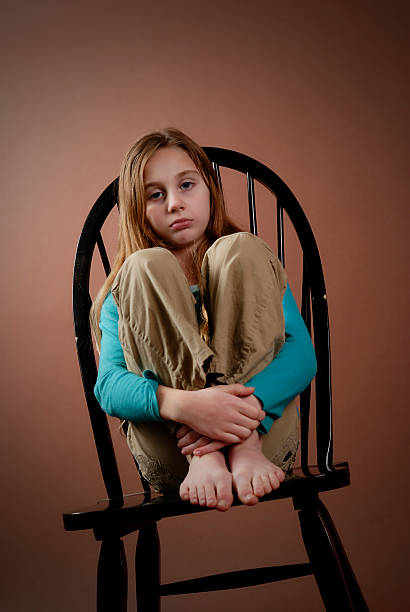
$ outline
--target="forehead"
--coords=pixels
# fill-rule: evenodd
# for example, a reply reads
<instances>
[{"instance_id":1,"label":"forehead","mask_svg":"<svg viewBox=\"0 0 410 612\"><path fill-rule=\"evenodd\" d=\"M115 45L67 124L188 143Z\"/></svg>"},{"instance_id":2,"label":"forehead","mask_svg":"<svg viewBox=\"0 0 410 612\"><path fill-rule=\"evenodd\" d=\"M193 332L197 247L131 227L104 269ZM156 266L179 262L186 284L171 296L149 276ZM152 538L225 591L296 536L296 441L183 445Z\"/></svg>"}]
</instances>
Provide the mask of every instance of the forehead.
<instances>
[{"instance_id":1,"label":"forehead","mask_svg":"<svg viewBox=\"0 0 410 612\"><path fill-rule=\"evenodd\" d=\"M147 163L144 170L144 183L167 180L171 179L182 172L192 170L197 171L196 166L184 149L177 146L171 146L161 148L155 152Z\"/></svg>"}]
</instances>

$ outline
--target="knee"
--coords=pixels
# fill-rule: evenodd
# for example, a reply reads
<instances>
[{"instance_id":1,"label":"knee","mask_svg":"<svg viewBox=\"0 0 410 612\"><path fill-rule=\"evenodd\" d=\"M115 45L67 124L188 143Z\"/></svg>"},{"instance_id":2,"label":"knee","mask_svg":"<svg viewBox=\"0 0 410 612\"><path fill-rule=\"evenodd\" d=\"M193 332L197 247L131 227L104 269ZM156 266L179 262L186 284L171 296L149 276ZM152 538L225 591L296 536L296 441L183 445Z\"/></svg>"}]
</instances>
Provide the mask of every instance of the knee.
<instances>
[{"instance_id":1,"label":"knee","mask_svg":"<svg viewBox=\"0 0 410 612\"><path fill-rule=\"evenodd\" d=\"M178 263L174 255L168 250L162 247L153 247L137 251L128 256L124 262L120 271L122 274L137 273L155 273L156 270L164 270L166 267L174 265Z\"/></svg>"},{"instance_id":2,"label":"knee","mask_svg":"<svg viewBox=\"0 0 410 612\"><path fill-rule=\"evenodd\" d=\"M249 232L239 232L218 238L211 246L208 250L210 256L217 259L221 258L226 261L226 257L237 262L246 261L257 263L261 258L276 259L276 256L269 245L261 238Z\"/></svg>"},{"instance_id":3,"label":"knee","mask_svg":"<svg viewBox=\"0 0 410 612\"><path fill-rule=\"evenodd\" d=\"M249 232L237 232L231 234L225 235L217 239L211 246L209 250L213 249L214 250L224 248L228 248L234 245L239 243L244 244L252 242L253 238L258 238Z\"/></svg>"},{"instance_id":4,"label":"knee","mask_svg":"<svg viewBox=\"0 0 410 612\"><path fill-rule=\"evenodd\" d=\"M227 274L237 274L242 277L246 276L269 287L279 289L282 297L287 285L287 275L277 256L269 245L261 238L249 232L239 232L218 238L206 253L204 260L203 274L208 274L211 268L219 274L223 271Z\"/></svg>"},{"instance_id":5,"label":"knee","mask_svg":"<svg viewBox=\"0 0 410 612\"><path fill-rule=\"evenodd\" d=\"M143 280L157 278L164 274L170 274L173 267L179 265L177 259L171 252L164 248L160 247L153 247L134 252L126 258L114 280L112 287L113 296L122 291L127 291L131 288L136 288L146 281Z\"/></svg>"}]
</instances>

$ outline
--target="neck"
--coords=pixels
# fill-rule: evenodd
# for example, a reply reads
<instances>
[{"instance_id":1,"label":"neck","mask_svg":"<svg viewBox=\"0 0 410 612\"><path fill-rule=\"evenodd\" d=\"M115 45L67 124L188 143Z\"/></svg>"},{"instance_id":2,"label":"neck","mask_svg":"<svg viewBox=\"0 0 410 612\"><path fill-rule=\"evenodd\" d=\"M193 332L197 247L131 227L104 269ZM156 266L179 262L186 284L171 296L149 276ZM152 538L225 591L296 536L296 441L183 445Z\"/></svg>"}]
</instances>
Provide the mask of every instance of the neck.
<instances>
[{"instance_id":1,"label":"neck","mask_svg":"<svg viewBox=\"0 0 410 612\"><path fill-rule=\"evenodd\" d=\"M179 251L174 251L174 255L175 255L190 285L199 283L199 280L196 275L194 269L192 258L192 252L185 250Z\"/></svg>"}]
</instances>

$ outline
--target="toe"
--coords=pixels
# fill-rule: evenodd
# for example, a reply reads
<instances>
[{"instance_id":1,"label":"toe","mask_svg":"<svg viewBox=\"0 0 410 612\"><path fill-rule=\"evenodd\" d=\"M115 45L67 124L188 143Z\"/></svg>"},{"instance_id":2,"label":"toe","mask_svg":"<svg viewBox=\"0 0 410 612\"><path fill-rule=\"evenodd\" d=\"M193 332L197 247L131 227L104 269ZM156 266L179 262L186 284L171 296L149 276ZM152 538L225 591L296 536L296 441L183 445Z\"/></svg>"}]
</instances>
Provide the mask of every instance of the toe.
<instances>
[{"instance_id":1,"label":"toe","mask_svg":"<svg viewBox=\"0 0 410 612\"><path fill-rule=\"evenodd\" d=\"M197 485L197 493L199 505L204 506L206 505L207 501L205 489L206 488L202 485Z\"/></svg>"},{"instance_id":2,"label":"toe","mask_svg":"<svg viewBox=\"0 0 410 612\"><path fill-rule=\"evenodd\" d=\"M189 499L189 490L184 481L180 486L179 492L180 496L180 498L184 501L188 501Z\"/></svg>"},{"instance_id":3,"label":"toe","mask_svg":"<svg viewBox=\"0 0 410 612\"><path fill-rule=\"evenodd\" d=\"M270 470L272 471L279 482L283 482L283 481L285 478L285 474L281 468L273 464L272 467L274 469Z\"/></svg>"},{"instance_id":4,"label":"toe","mask_svg":"<svg viewBox=\"0 0 410 612\"><path fill-rule=\"evenodd\" d=\"M207 483L205 486L206 503L207 507L215 507L217 503L217 501L214 484L212 483Z\"/></svg>"},{"instance_id":5,"label":"toe","mask_svg":"<svg viewBox=\"0 0 410 612\"><path fill-rule=\"evenodd\" d=\"M272 488L273 490L278 489L280 485L280 481L279 480L278 475L275 471L271 471L269 474L270 484L271 482Z\"/></svg>"},{"instance_id":6,"label":"toe","mask_svg":"<svg viewBox=\"0 0 410 612\"><path fill-rule=\"evenodd\" d=\"M252 481L253 489L254 494L259 498L264 496L265 492L264 482L262 476L258 474L256 475L255 475Z\"/></svg>"},{"instance_id":7,"label":"toe","mask_svg":"<svg viewBox=\"0 0 410 612\"><path fill-rule=\"evenodd\" d=\"M277 470L276 474L279 481L282 482L285 480L285 474L283 470L279 468L277 468Z\"/></svg>"},{"instance_id":8,"label":"toe","mask_svg":"<svg viewBox=\"0 0 410 612\"><path fill-rule=\"evenodd\" d=\"M189 488L189 497L191 504L196 505L198 504L198 495L196 486Z\"/></svg>"},{"instance_id":9,"label":"toe","mask_svg":"<svg viewBox=\"0 0 410 612\"><path fill-rule=\"evenodd\" d=\"M216 483L216 502L216 508L221 511L227 511L231 506L233 501L232 486L232 482L227 480L221 480Z\"/></svg>"},{"instance_id":10,"label":"toe","mask_svg":"<svg viewBox=\"0 0 410 612\"><path fill-rule=\"evenodd\" d=\"M267 473L262 475L262 479L264 490L264 495L268 495L272 491L272 487L269 475L269 473Z\"/></svg>"},{"instance_id":11,"label":"toe","mask_svg":"<svg viewBox=\"0 0 410 612\"><path fill-rule=\"evenodd\" d=\"M241 502L247 505L253 505L257 503L258 499L253 490L249 476L243 475L238 475L235 480L235 485L238 496Z\"/></svg>"}]
</instances>

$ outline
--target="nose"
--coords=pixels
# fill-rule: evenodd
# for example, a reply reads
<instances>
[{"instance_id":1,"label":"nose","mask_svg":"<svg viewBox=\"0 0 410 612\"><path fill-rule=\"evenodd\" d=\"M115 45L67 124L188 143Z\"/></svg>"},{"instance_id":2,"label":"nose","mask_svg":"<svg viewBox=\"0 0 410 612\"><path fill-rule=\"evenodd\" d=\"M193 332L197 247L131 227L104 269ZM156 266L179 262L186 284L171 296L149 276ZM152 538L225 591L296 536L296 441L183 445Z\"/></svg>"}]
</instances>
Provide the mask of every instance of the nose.
<instances>
[{"instance_id":1,"label":"nose","mask_svg":"<svg viewBox=\"0 0 410 612\"><path fill-rule=\"evenodd\" d=\"M172 212L179 209L183 209L185 207L184 206L181 195L171 190L168 194L168 212Z\"/></svg>"}]
</instances>

